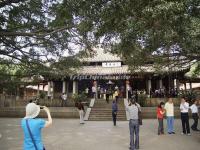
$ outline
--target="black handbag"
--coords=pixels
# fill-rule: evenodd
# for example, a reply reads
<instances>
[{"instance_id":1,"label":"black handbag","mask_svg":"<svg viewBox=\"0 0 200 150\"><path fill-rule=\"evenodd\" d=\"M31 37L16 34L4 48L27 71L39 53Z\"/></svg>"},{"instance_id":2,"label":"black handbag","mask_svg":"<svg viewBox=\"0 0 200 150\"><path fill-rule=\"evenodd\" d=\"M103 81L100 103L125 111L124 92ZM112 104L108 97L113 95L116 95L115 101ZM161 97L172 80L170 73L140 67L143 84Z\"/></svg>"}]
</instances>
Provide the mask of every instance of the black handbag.
<instances>
[{"instance_id":1,"label":"black handbag","mask_svg":"<svg viewBox=\"0 0 200 150\"><path fill-rule=\"evenodd\" d=\"M26 119L26 125L28 129L29 134L34 145L35 149L36 150L38 150L37 146L33 138L33 136L31 132L30 127L28 121L28 119ZM44 150L46 150L44 146L43 149Z\"/></svg>"},{"instance_id":2,"label":"black handbag","mask_svg":"<svg viewBox=\"0 0 200 150\"><path fill-rule=\"evenodd\" d=\"M136 103L137 109L138 107L138 119L139 125L142 125L143 124L142 119L142 113L138 106L137 105Z\"/></svg>"}]
</instances>

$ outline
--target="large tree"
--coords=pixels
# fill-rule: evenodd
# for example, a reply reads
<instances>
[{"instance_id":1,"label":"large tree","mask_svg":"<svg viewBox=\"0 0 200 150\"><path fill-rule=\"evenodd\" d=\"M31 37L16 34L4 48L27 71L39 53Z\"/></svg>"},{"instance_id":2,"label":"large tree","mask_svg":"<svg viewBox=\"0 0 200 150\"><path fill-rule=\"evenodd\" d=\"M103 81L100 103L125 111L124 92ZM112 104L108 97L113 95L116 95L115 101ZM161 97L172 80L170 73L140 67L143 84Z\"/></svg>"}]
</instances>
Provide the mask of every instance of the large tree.
<instances>
[{"instance_id":1,"label":"large tree","mask_svg":"<svg viewBox=\"0 0 200 150\"><path fill-rule=\"evenodd\" d=\"M16 63L21 62L25 63L26 65L30 65L33 63L38 63L58 59L64 54L72 54L78 48L85 47L86 43L83 39L82 35L76 30L76 23L72 12L70 6L68 6L60 12L57 8L59 1L57 0L1 0L0 3L0 57L1 64L8 60ZM58 21L54 18L59 18L59 15L63 17Z\"/></svg>"},{"instance_id":2,"label":"large tree","mask_svg":"<svg viewBox=\"0 0 200 150\"><path fill-rule=\"evenodd\" d=\"M57 7L61 12L66 13L68 5L71 5L71 9L74 11L74 15L77 19L79 23L79 30L85 35L85 39L91 41L88 43L94 43L96 42L108 50L123 57L132 70L137 66L143 65L147 63L153 63L159 66L164 65L172 67L178 67L187 65L196 61L199 62L200 58L199 47L200 49L200 5L199 0L124 0L77 0L71 1L63 0L61 4ZM63 18L65 16L55 17L58 19Z\"/></svg>"},{"instance_id":3,"label":"large tree","mask_svg":"<svg viewBox=\"0 0 200 150\"><path fill-rule=\"evenodd\" d=\"M193 61L199 61L200 57L199 51L200 43L200 11L199 0L110 0L24 0L2 0L0 3L0 45L0 55L7 56L0 59L10 58L17 60L28 62L37 62L54 55L58 56L62 55L63 51L74 52L73 47L90 50L93 46L100 45L114 53L122 56L131 69L151 62L158 64L182 66Z\"/></svg>"}]
</instances>

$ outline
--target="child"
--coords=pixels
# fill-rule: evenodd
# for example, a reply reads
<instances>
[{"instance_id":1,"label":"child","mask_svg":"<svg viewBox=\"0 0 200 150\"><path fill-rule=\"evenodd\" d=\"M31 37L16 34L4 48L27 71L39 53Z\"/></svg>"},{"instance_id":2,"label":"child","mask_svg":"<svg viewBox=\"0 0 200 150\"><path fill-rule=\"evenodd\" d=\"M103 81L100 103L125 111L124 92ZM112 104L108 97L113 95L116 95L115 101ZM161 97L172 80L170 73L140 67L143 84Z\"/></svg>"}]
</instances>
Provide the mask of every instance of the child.
<instances>
[{"instance_id":1,"label":"child","mask_svg":"<svg viewBox=\"0 0 200 150\"><path fill-rule=\"evenodd\" d=\"M163 116L165 112L164 109L164 102L160 102L159 106L157 108L157 116L159 125L158 128L158 135L164 134L163 120L164 116Z\"/></svg>"}]
</instances>

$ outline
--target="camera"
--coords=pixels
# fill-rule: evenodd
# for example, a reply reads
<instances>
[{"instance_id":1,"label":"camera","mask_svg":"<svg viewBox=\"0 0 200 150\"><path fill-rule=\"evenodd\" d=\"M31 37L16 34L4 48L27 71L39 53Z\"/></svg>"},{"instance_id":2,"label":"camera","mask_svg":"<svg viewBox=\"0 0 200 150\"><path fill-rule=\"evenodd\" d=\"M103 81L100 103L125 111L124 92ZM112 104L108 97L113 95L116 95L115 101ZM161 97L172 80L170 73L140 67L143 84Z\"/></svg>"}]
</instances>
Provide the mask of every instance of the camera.
<instances>
[{"instance_id":1,"label":"camera","mask_svg":"<svg viewBox=\"0 0 200 150\"><path fill-rule=\"evenodd\" d=\"M38 101L40 99L37 98L29 100L29 103L35 103L36 105L40 105Z\"/></svg>"}]
</instances>

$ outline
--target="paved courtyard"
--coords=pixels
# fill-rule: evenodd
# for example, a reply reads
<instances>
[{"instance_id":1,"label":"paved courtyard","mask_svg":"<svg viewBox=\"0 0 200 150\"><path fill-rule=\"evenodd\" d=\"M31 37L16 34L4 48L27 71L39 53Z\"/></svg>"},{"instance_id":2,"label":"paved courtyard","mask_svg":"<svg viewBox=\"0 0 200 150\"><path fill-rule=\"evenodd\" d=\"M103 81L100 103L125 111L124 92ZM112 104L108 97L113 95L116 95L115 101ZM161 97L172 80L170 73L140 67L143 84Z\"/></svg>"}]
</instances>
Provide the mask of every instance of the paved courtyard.
<instances>
[{"instance_id":1,"label":"paved courtyard","mask_svg":"<svg viewBox=\"0 0 200 150\"><path fill-rule=\"evenodd\" d=\"M107 121L101 122L88 122L84 125L79 125L77 119L54 119L53 126L47 129L44 129L43 136L44 142L47 150L128 150L129 144L129 138L128 121L118 122L116 127L112 126L112 122ZM175 120L176 131L176 135L166 135L160 136L156 135L157 131L157 120L144 120L144 125L140 129L140 149L143 150L195 150L199 149L200 145L200 132L196 133L192 132L192 136L181 135L180 120ZM22 150L23 136L22 131L20 127L20 119L0 118L0 150Z\"/></svg>"}]
</instances>

